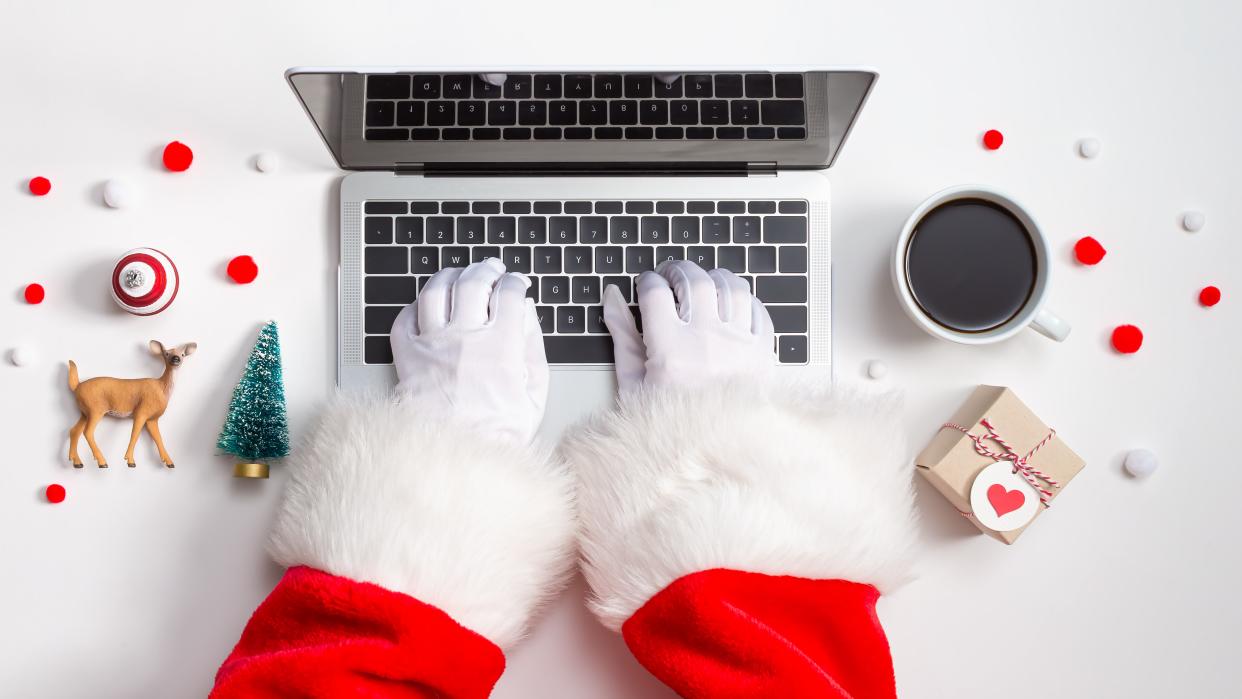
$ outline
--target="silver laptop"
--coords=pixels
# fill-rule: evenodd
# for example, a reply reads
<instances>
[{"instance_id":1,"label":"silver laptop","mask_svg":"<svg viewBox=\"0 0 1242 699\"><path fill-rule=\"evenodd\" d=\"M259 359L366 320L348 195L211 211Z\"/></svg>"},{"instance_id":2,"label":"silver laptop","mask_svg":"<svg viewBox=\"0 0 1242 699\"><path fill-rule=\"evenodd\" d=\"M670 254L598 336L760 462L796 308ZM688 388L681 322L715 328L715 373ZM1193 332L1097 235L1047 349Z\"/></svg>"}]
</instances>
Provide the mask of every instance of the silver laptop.
<instances>
[{"instance_id":1,"label":"silver laptop","mask_svg":"<svg viewBox=\"0 0 1242 699\"><path fill-rule=\"evenodd\" d=\"M296 68L285 76L340 167L353 172L341 182L338 383L343 389L383 387L395 382L388 334L395 317L438 269L493 257L530 276L550 364L566 369L603 369L612 364L611 343L602 319L602 289L616 283L633 303L633 277L667 259L689 259L707 268L724 267L744 277L770 311L777 333L777 355L782 366L830 365L832 355L829 185L820 171L833 164L876 78L874 71L826 69L584 68L562 69L509 69L502 75L427 68Z\"/></svg>"}]
</instances>

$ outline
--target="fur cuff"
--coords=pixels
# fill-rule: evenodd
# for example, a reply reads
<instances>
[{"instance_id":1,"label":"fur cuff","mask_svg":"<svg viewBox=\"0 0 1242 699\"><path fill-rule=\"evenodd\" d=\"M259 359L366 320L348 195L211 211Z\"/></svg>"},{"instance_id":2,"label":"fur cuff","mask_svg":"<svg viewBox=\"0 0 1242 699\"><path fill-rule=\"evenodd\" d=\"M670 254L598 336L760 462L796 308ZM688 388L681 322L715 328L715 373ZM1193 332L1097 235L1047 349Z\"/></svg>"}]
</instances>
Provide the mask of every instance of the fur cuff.
<instances>
[{"instance_id":1,"label":"fur cuff","mask_svg":"<svg viewBox=\"0 0 1242 699\"><path fill-rule=\"evenodd\" d=\"M291 477L268 548L274 560L288 567L303 565L400 592L440 609L461 624L506 649L521 637L534 611L564 585L573 562L572 480L559 463L529 447L490 439L431 415L416 403L394 403L391 398L339 398L326 411L318 428L290 461Z\"/></svg>"},{"instance_id":2,"label":"fur cuff","mask_svg":"<svg viewBox=\"0 0 1242 699\"><path fill-rule=\"evenodd\" d=\"M716 568L817 579L840 579L890 588L904 580L915 531L911 472L892 397L867 397L814 387L770 382L747 381L695 391L641 390L622 397L616 409L594 417L562 443L562 455L578 475L579 539L585 575L594 593L593 609L607 626L616 629L660 590L684 575Z\"/></svg>"}]
</instances>

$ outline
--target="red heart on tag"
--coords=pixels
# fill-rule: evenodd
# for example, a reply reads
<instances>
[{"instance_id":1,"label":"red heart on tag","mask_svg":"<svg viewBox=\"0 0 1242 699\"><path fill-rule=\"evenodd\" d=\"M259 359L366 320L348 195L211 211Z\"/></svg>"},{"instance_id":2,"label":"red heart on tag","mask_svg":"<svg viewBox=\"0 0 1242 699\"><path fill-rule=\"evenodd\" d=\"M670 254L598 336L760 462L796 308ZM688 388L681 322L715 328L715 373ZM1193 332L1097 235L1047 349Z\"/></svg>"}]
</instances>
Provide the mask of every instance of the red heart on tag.
<instances>
[{"instance_id":1,"label":"red heart on tag","mask_svg":"<svg viewBox=\"0 0 1242 699\"><path fill-rule=\"evenodd\" d=\"M1025 494L1019 490L1008 490L1002 485L997 483L990 486L987 491L987 497L998 517L1017 510L1025 504Z\"/></svg>"}]
</instances>

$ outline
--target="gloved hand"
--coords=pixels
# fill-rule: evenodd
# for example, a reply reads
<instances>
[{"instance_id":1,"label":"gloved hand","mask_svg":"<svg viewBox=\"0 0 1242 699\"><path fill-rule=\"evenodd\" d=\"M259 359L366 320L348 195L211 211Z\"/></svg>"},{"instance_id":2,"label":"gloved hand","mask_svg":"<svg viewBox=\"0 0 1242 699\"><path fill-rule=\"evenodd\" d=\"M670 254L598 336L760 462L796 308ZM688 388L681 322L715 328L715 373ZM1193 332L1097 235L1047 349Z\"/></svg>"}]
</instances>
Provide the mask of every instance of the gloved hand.
<instances>
[{"instance_id":1,"label":"gloved hand","mask_svg":"<svg viewBox=\"0 0 1242 699\"><path fill-rule=\"evenodd\" d=\"M548 389L549 374L540 327L533 302L524 296L531 283L525 275L507 273L501 261L491 258L466 267L439 270L427 283L415 302L401 311L393 323L391 341L400 399L422 401L454 421L524 444L531 441L543 417Z\"/></svg>"},{"instance_id":2,"label":"gloved hand","mask_svg":"<svg viewBox=\"0 0 1242 699\"><path fill-rule=\"evenodd\" d=\"M645 333L640 336L624 296L613 284L605 289L603 317L613 339L617 378L620 392L626 392L643 384L657 386L702 386L739 376L769 373L776 364L773 324L765 307L751 293L746 282L728 270L718 269L707 272L690 261L675 261L662 263L655 272L645 272L637 279L636 290Z\"/></svg>"}]
</instances>

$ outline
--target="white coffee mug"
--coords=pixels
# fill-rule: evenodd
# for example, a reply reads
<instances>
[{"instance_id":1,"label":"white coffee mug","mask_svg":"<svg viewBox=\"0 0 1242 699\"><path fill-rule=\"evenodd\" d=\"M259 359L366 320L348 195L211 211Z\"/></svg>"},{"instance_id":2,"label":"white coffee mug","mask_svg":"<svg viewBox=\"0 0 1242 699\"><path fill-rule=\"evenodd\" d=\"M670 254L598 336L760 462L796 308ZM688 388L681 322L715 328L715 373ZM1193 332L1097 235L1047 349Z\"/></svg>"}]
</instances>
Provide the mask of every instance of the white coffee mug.
<instances>
[{"instance_id":1,"label":"white coffee mug","mask_svg":"<svg viewBox=\"0 0 1242 699\"><path fill-rule=\"evenodd\" d=\"M1058 342L1066 339L1070 332L1070 326L1061 318L1044 307L1050 284L1051 257L1049 244L1035 220L1025 209L1010 197L984 185L960 185L943 190L931 196L916 208L906 222L895 244L891 268L893 283L903 309L918 326L933 336L964 344L987 344L1007 339L1029 326L1045 336ZM912 235L925 216L934 209L946 203L969 199L982 200L1005 209L1021 223L1029 237L1035 252L1036 266L1034 285L1025 305L1005 323L987 330L975 332L962 331L947 327L930 317L917 302L910 287L907 269L907 256Z\"/></svg>"}]
</instances>

